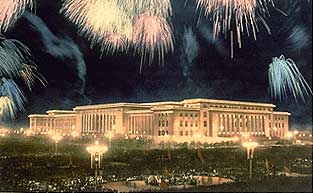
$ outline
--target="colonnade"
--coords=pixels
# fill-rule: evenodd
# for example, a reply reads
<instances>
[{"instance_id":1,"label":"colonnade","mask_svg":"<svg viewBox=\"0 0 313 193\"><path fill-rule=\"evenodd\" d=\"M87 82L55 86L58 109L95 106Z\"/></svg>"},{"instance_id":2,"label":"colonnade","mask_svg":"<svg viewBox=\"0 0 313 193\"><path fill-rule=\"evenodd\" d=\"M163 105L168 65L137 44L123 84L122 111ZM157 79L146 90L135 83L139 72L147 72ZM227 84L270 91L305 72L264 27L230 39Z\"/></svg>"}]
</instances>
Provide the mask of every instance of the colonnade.
<instances>
[{"instance_id":1,"label":"colonnade","mask_svg":"<svg viewBox=\"0 0 313 193\"><path fill-rule=\"evenodd\" d=\"M128 118L128 134L133 135L137 135L135 134L141 135L145 134L150 135L152 134L153 126L153 115L130 115Z\"/></svg>"},{"instance_id":2,"label":"colonnade","mask_svg":"<svg viewBox=\"0 0 313 193\"><path fill-rule=\"evenodd\" d=\"M103 134L109 132L107 131L112 131L115 129L116 121L116 113L94 112L96 113L83 113L81 116L81 123L82 133L99 133Z\"/></svg>"},{"instance_id":3,"label":"colonnade","mask_svg":"<svg viewBox=\"0 0 313 193\"><path fill-rule=\"evenodd\" d=\"M252 134L263 135L265 134L265 116L263 115L245 115L225 114L221 114L220 113L218 122L219 134L228 134L226 135L233 134L239 134L243 132Z\"/></svg>"}]
</instances>

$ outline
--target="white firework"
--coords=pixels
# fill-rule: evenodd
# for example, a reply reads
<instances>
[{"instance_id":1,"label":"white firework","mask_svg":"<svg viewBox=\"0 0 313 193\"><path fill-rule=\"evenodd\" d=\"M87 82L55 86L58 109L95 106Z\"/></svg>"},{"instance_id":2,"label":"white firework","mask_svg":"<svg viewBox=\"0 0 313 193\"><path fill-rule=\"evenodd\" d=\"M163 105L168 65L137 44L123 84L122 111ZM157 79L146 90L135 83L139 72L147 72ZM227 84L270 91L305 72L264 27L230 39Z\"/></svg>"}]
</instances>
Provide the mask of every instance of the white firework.
<instances>
[{"instance_id":1,"label":"white firework","mask_svg":"<svg viewBox=\"0 0 313 193\"><path fill-rule=\"evenodd\" d=\"M5 39L0 37L0 77L7 77L12 78L17 76L21 68L23 63L25 63L29 61L30 53L29 49L19 41L11 39Z\"/></svg>"},{"instance_id":2,"label":"white firework","mask_svg":"<svg viewBox=\"0 0 313 193\"><path fill-rule=\"evenodd\" d=\"M282 54L279 58L275 57L273 58L272 62L269 66L268 77L269 75L269 83L271 96L275 99L281 100L286 99L290 94L294 98L297 103L300 99L305 102L306 97L312 95L312 90L299 70L293 60L289 58L287 60Z\"/></svg>"}]
</instances>

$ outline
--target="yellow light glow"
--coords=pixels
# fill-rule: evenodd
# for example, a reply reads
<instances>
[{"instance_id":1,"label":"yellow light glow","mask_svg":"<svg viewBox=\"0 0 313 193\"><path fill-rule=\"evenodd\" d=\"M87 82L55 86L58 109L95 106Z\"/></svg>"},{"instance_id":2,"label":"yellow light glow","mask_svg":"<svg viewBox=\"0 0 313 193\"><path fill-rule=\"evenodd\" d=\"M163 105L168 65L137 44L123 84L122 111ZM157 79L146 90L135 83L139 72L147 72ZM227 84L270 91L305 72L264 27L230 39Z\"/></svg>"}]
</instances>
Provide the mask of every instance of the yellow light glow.
<instances>
[{"instance_id":1,"label":"yellow light glow","mask_svg":"<svg viewBox=\"0 0 313 193\"><path fill-rule=\"evenodd\" d=\"M256 142L250 141L246 142L243 142L242 145L246 148L250 148L248 149L252 148L255 148L259 146L260 145Z\"/></svg>"}]
</instances>

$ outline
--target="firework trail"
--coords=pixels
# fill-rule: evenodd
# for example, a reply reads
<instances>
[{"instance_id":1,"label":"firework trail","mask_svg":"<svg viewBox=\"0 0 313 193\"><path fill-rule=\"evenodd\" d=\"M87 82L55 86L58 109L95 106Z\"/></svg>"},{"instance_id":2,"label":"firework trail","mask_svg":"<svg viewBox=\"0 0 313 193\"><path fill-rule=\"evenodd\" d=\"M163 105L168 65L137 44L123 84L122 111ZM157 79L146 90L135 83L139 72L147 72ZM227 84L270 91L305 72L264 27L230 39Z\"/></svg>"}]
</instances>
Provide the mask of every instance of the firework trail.
<instances>
[{"instance_id":1,"label":"firework trail","mask_svg":"<svg viewBox=\"0 0 313 193\"><path fill-rule=\"evenodd\" d=\"M213 24L213 37L215 38L222 33L226 37L230 37L231 41L231 54L233 58L233 47L234 39L237 38L238 47L241 48L242 46L242 34L246 33L248 36L252 36L255 40L257 37L257 33L259 30L258 23L257 25L259 19L270 34L270 29L263 18L268 15L268 9L267 7L270 3L273 7L274 5L272 0L197 0L197 7L200 11L200 15L204 14L205 17L209 17Z\"/></svg>"},{"instance_id":2,"label":"firework trail","mask_svg":"<svg viewBox=\"0 0 313 193\"><path fill-rule=\"evenodd\" d=\"M26 100L26 99L23 93L19 88L15 82L13 80L9 79L2 78L0 81L0 117L1 119L10 118L12 119L16 117L16 113L19 111L23 111L24 109L24 104Z\"/></svg>"},{"instance_id":3,"label":"firework trail","mask_svg":"<svg viewBox=\"0 0 313 193\"><path fill-rule=\"evenodd\" d=\"M7 77L12 78L17 76L21 68L23 63L29 61L30 53L29 49L24 45L18 41L13 39L8 39L0 38L0 77Z\"/></svg>"},{"instance_id":4,"label":"firework trail","mask_svg":"<svg viewBox=\"0 0 313 193\"><path fill-rule=\"evenodd\" d=\"M101 45L101 52L113 53L119 51L127 51L129 47L134 47L136 53L138 53L141 57L141 63L140 70L147 57L150 64L153 59L155 54L158 54L159 62L163 63L164 55L173 49L173 36L171 27L167 20L172 14L172 9L170 0L157 0L153 1L137 0L88 0L63 0L63 5L61 12L72 22L78 26L80 35L87 37L91 43L91 47L97 45Z\"/></svg>"},{"instance_id":5,"label":"firework trail","mask_svg":"<svg viewBox=\"0 0 313 193\"><path fill-rule=\"evenodd\" d=\"M34 85L36 81L38 81L44 86L48 85L47 84L47 82L45 78L39 73L38 68L34 63L33 65L27 64L22 64L22 67L19 73L19 74L21 78L24 82L30 91L32 90L32 86Z\"/></svg>"},{"instance_id":6,"label":"firework trail","mask_svg":"<svg viewBox=\"0 0 313 193\"><path fill-rule=\"evenodd\" d=\"M312 95L312 91L310 87L306 81L297 67L293 60L289 58L287 60L282 54L279 58L275 57L273 58L272 62L269 66L268 77L269 75L269 83L271 96L275 99L282 100L286 98L290 95L294 98L297 103L300 99L305 102L305 97Z\"/></svg>"},{"instance_id":7,"label":"firework trail","mask_svg":"<svg viewBox=\"0 0 313 193\"><path fill-rule=\"evenodd\" d=\"M24 12L27 8L32 9L34 5L33 0L1 0L0 3L0 32L2 32L7 31L10 26L16 22L18 18L22 16Z\"/></svg>"},{"instance_id":8,"label":"firework trail","mask_svg":"<svg viewBox=\"0 0 313 193\"><path fill-rule=\"evenodd\" d=\"M182 41L181 54L180 59L181 57L181 62L183 71L183 75L188 78L188 81L191 78L190 75L192 63L194 59L198 56L199 50L199 45L195 35L191 27L185 27L183 34Z\"/></svg>"}]
</instances>

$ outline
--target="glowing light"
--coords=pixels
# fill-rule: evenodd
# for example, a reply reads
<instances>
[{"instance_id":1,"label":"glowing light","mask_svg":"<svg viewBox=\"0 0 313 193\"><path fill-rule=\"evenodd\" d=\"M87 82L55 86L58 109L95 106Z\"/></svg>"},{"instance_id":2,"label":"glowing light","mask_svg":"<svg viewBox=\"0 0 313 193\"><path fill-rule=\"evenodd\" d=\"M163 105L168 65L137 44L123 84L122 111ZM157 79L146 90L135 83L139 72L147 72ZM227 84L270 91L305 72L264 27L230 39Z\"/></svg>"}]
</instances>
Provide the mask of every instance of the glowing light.
<instances>
[{"instance_id":1,"label":"glowing light","mask_svg":"<svg viewBox=\"0 0 313 193\"><path fill-rule=\"evenodd\" d=\"M35 132L33 130L29 129L28 128L25 132L26 137L27 136L31 136L35 134Z\"/></svg>"},{"instance_id":2,"label":"glowing light","mask_svg":"<svg viewBox=\"0 0 313 193\"><path fill-rule=\"evenodd\" d=\"M51 139L54 141L56 142L54 143L57 143L63 139L63 136L62 135L58 133L55 133L51 135Z\"/></svg>"},{"instance_id":3,"label":"glowing light","mask_svg":"<svg viewBox=\"0 0 313 193\"><path fill-rule=\"evenodd\" d=\"M80 133L76 131L72 131L74 132L71 132L71 136L74 138L81 136L80 135Z\"/></svg>"},{"instance_id":4,"label":"glowing light","mask_svg":"<svg viewBox=\"0 0 313 193\"><path fill-rule=\"evenodd\" d=\"M107 146L102 145L101 146L97 140L94 145L91 145L86 148L86 151L87 149L88 153L93 154L99 153L100 154L104 154L107 150L108 149Z\"/></svg>"},{"instance_id":5,"label":"glowing light","mask_svg":"<svg viewBox=\"0 0 313 193\"><path fill-rule=\"evenodd\" d=\"M256 35L259 30L257 20L261 20L270 35L270 30L263 18L264 16L268 15L268 11L267 6L269 4L274 5L272 0L197 0L197 9L200 9L200 14L204 13L204 17L209 17L213 22L213 38L216 38L221 32L226 36L224 37L230 36L232 45L233 46L233 41L234 31L235 31L239 48L241 48L242 44L242 34L246 32L248 36L253 36L254 40L258 37ZM233 48L232 46L232 52L233 54Z\"/></svg>"},{"instance_id":6,"label":"glowing light","mask_svg":"<svg viewBox=\"0 0 313 193\"><path fill-rule=\"evenodd\" d=\"M291 132L287 132L286 137L290 139L291 138L293 137L293 133Z\"/></svg>"},{"instance_id":7,"label":"glowing light","mask_svg":"<svg viewBox=\"0 0 313 193\"><path fill-rule=\"evenodd\" d=\"M10 26L16 22L18 18L22 16L25 10L28 8L32 9L33 5L34 5L33 0L1 0L0 3L0 32L3 31L7 31Z\"/></svg>"},{"instance_id":8,"label":"glowing light","mask_svg":"<svg viewBox=\"0 0 313 193\"><path fill-rule=\"evenodd\" d=\"M248 142L243 142L242 145L246 148L255 148L259 146L260 145L256 142L250 141L246 141Z\"/></svg>"},{"instance_id":9,"label":"glowing light","mask_svg":"<svg viewBox=\"0 0 313 193\"><path fill-rule=\"evenodd\" d=\"M269 71L268 71L270 91L272 97L281 100L286 99L288 95L292 95L296 102L301 98L304 102L306 97L312 95L312 91L308 84L292 59L288 58L287 60L282 54L279 58L275 57L273 58L272 62L269 66Z\"/></svg>"}]
</instances>

